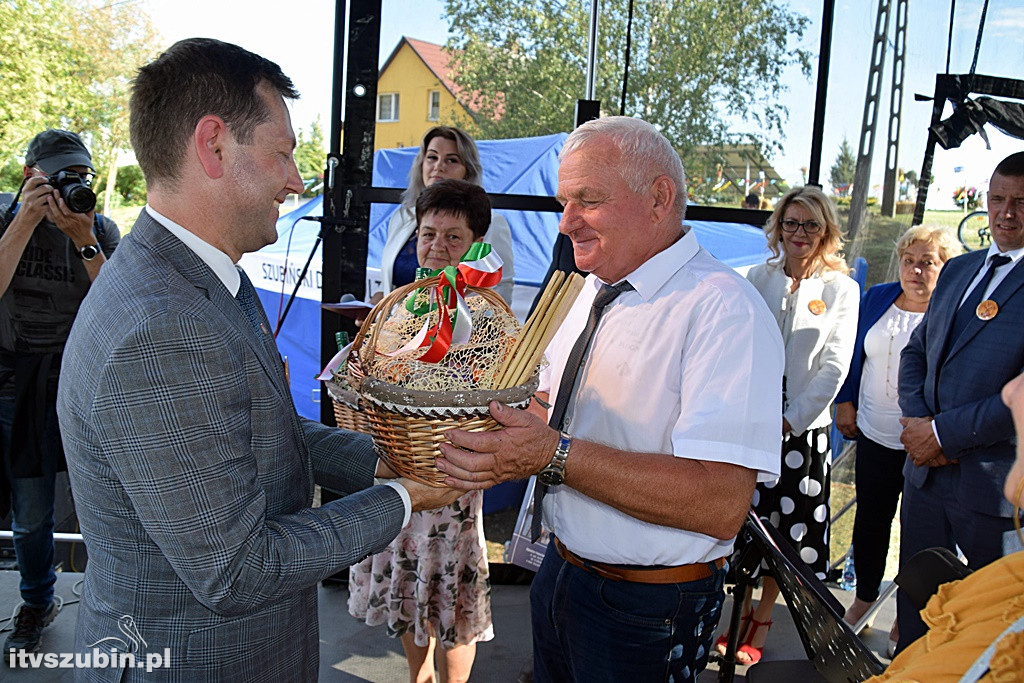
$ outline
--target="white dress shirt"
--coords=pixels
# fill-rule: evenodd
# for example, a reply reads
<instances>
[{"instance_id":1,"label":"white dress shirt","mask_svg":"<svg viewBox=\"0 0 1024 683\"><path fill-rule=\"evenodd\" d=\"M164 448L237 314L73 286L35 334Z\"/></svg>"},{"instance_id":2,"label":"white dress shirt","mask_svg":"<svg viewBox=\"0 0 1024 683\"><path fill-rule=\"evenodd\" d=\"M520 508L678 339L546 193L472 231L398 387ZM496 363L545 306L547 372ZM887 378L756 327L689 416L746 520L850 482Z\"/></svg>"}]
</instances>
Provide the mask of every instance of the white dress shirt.
<instances>
[{"instance_id":1,"label":"white dress shirt","mask_svg":"<svg viewBox=\"0 0 1024 683\"><path fill-rule=\"evenodd\" d=\"M626 277L635 290L623 293L606 308L578 378L578 389L566 413L564 428L573 437L636 453L661 453L683 458L733 463L758 471L758 480L776 479L780 470L782 344L778 329L759 295L742 277L700 248L692 231ZM734 542L642 521L564 485L551 488L544 500L544 522L570 550L593 561L641 565L678 565L717 559L730 553ZM592 274L547 350L550 365L542 372L539 390L551 392L553 404L568 354L585 326L593 300L602 283ZM701 505L698 501L680 501L680 505Z\"/></svg>"},{"instance_id":2,"label":"white dress shirt","mask_svg":"<svg viewBox=\"0 0 1024 683\"><path fill-rule=\"evenodd\" d=\"M199 237L194 233L159 213L147 204L145 209L155 221L159 223L180 240L203 261L207 264L233 297L236 297L241 283L240 276L236 267L231 261L228 255ZM407 490L399 482L378 480L378 483L384 483L397 491L403 500L404 512L403 527L407 525L411 516L411 499Z\"/></svg>"},{"instance_id":3,"label":"white dress shirt","mask_svg":"<svg viewBox=\"0 0 1024 683\"><path fill-rule=\"evenodd\" d=\"M1011 261L996 268L983 295L983 300L991 298L993 292L1024 255L1024 247L1002 253L994 242L990 246L984 263L964 293L960 301L961 306L975 288L988 269L992 256L1000 254L1010 257Z\"/></svg>"}]
</instances>

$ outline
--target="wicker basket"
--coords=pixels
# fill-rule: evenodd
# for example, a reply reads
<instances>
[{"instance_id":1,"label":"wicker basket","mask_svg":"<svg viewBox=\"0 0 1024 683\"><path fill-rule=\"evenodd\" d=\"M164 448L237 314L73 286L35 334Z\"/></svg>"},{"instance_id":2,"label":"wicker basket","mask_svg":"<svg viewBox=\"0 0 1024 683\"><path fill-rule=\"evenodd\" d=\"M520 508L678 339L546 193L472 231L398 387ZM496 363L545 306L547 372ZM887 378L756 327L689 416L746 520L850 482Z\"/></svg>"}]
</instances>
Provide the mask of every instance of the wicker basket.
<instances>
[{"instance_id":1,"label":"wicker basket","mask_svg":"<svg viewBox=\"0 0 1024 683\"><path fill-rule=\"evenodd\" d=\"M429 391L414 390L389 383L372 376L373 360L380 326L373 323L386 319L394 306L402 302L415 288L437 286L439 276L415 282L395 290L371 311L355 339L350 359L357 355L356 368L366 375L359 380L359 392L377 452L398 475L435 487L443 486L445 475L437 470L434 463L440 453L439 444L446 441L445 432L455 428L471 432L493 431L502 428L489 414L488 405L493 399L517 408L528 405L537 386L537 376L521 386L499 390ZM485 297L491 306L511 312L501 297L489 289L469 287L467 291Z\"/></svg>"},{"instance_id":2,"label":"wicker basket","mask_svg":"<svg viewBox=\"0 0 1024 683\"><path fill-rule=\"evenodd\" d=\"M352 431L364 433L370 433L369 420L362 406L359 394L354 391L340 378L336 378L324 383L328 394L332 400L337 427Z\"/></svg>"}]
</instances>

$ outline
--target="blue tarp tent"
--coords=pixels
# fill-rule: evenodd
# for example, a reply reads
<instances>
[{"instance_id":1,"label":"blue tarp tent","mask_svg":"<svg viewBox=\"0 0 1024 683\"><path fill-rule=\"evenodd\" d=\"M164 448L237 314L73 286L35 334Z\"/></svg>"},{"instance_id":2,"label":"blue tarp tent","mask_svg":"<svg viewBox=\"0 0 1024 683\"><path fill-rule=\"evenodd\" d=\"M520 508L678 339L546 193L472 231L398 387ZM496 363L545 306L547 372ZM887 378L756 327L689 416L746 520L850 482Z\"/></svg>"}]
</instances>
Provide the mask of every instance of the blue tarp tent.
<instances>
[{"instance_id":1,"label":"blue tarp tent","mask_svg":"<svg viewBox=\"0 0 1024 683\"><path fill-rule=\"evenodd\" d=\"M319 229L318 224L299 220L304 216L323 216L323 198L318 196L278 219L278 241L253 254L243 256L241 263L250 277L272 322L277 320L312 249ZM319 350L320 303L322 299L322 255L318 248L276 341L281 352L289 360L293 398L300 415L319 420L320 383L314 379L322 368ZM557 155L567 135L560 134L535 138L478 142L484 172L484 188L495 193L553 196L557 188ZM515 255L516 287L531 299L529 288L538 286L546 272L560 214L502 210L511 227ZM687 220L696 232L700 243L723 262L740 270L765 260L767 252L762 231L755 226ZM380 187L404 187L417 148L378 151L374 158L373 185ZM369 282L379 265L390 215L398 208L394 205L374 205L371 209L367 265Z\"/></svg>"},{"instance_id":2,"label":"blue tarp tent","mask_svg":"<svg viewBox=\"0 0 1024 683\"><path fill-rule=\"evenodd\" d=\"M561 133L540 137L478 142L483 170L483 186L488 192L500 194L516 194L553 197L557 189L558 154L568 134ZM516 284L539 287L547 270L558 223L558 214L501 210L511 228L515 260ZM374 157L373 185L381 187L406 188L410 168L419 147L379 150ZM368 265L379 266L383 247L387 236L387 224L398 205L375 205L371 210L368 251Z\"/></svg>"}]
</instances>

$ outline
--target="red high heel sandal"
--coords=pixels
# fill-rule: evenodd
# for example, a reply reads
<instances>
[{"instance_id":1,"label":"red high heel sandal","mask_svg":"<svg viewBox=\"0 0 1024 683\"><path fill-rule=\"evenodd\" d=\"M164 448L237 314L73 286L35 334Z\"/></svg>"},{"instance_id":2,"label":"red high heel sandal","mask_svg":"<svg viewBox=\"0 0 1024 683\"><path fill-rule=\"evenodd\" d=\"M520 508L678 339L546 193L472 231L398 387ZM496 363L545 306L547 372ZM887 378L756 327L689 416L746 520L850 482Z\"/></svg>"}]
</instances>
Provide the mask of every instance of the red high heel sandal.
<instances>
[{"instance_id":1,"label":"red high heel sandal","mask_svg":"<svg viewBox=\"0 0 1024 683\"><path fill-rule=\"evenodd\" d=\"M749 665L758 663L761 659L763 654L764 646L759 647L755 647L751 644L754 637L761 627L766 627L769 631L773 624L773 620L759 621L751 617L751 626L744 641L737 650L737 656L741 653L750 659L746 662L737 661L742 664Z\"/></svg>"},{"instance_id":2,"label":"red high heel sandal","mask_svg":"<svg viewBox=\"0 0 1024 683\"><path fill-rule=\"evenodd\" d=\"M718 653L724 656L728 648L729 632L727 631L716 639L713 646ZM747 631L748 625L752 618L754 611L752 606L746 615L741 617L740 630L740 637Z\"/></svg>"}]
</instances>

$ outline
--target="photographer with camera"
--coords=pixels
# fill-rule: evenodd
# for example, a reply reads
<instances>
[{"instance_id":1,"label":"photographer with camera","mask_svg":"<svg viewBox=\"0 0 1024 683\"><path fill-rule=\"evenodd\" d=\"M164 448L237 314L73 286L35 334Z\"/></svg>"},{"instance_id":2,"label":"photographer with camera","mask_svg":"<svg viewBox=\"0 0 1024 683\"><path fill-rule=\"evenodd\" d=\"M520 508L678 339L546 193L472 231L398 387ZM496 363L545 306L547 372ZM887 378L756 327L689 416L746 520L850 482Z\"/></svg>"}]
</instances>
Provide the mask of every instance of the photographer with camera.
<instances>
[{"instance_id":1,"label":"photographer with camera","mask_svg":"<svg viewBox=\"0 0 1024 683\"><path fill-rule=\"evenodd\" d=\"M9 506L23 602L14 619L14 626L3 647L5 661L13 650L33 652L39 648L42 629L51 622L60 607L54 603L53 537L56 472L66 469L56 414L57 385L63 348L81 303L99 271L121 239L115 222L94 212L96 196L89 187L94 170L89 151L75 133L52 129L39 133L27 147L22 185L10 206L0 204L0 461L0 518Z\"/></svg>"}]
</instances>

